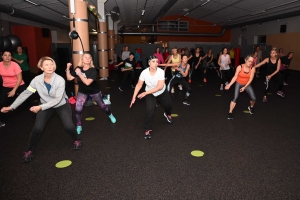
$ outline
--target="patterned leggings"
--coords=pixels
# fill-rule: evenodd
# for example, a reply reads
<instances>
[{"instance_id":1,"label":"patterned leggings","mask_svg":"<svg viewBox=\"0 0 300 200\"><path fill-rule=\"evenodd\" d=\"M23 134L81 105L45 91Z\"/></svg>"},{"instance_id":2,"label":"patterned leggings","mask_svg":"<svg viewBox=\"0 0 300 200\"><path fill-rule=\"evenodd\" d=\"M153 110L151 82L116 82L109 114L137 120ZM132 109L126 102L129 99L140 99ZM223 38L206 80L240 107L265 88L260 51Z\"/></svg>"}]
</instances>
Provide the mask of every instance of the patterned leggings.
<instances>
[{"instance_id":1,"label":"patterned leggings","mask_svg":"<svg viewBox=\"0 0 300 200\"><path fill-rule=\"evenodd\" d=\"M107 105L104 104L102 97L101 90L99 93L93 94L86 94L78 92L76 101L75 114L76 118L76 122L77 126L81 126L82 114L83 106L88 96L89 96L96 102L100 109L104 111L107 115L110 115L111 113Z\"/></svg>"}]
</instances>

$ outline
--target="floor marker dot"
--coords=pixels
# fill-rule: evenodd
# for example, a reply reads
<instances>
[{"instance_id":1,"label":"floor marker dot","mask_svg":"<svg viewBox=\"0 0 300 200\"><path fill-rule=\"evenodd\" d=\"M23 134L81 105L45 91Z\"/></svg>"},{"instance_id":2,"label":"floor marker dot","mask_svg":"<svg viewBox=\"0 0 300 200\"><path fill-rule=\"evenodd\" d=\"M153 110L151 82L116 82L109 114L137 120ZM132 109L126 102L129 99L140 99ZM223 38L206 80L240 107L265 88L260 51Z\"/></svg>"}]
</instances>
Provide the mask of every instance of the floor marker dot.
<instances>
[{"instance_id":1,"label":"floor marker dot","mask_svg":"<svg viewBox=\"0 0 300 200\"><path fill-rule=\"evenodd\" d=\"M107 87L105 88L110 89L112 87Z\"/></svg>"},{"instance_id":2,"label":"floor marker dot","mask_svg":"<svg viewBox=\"0 0 300 200\"><path fill-rule=\"evenodd\" d=\"M95 120L95 118L93 117L89 117L84 120L89 121Z\"/></svg>"},{"instance_id":3,"label":"floor marker dot","mask_svg":"<svg viewBox=\"0 0 300 200\"><path fill-rule=\"evenodd\" d=\"M40 100L34 100L34 102L38 102Z\"/></svg>"},{"instance_id":4,"label":"floor marker dot","mask_svg":"<svg viewBox=\"0 0 300 200\"><path fill-rule=\"evenodd\" d=\"M220 94L216 94L215 96L220 97L221 95Z\"/></svg>"},{"instance_id":5,"label":"floor marker dot","mask_svg":"<svg viewBox=\"0 0 300 200\"><path fill-rule=\"evenodd\" d=\"M171 117L178 117L178 114L171 114Z\"/></svg>"},{"instance_id":6,"label":"floor marker dot","mask_svg":"<svg viewBox=\"0 0 300 200\"><path fill-rule=\"evenodd\" d=\"M72 163L72 161L68 160L64 160L62 161L61 161L55 164L57 165L54 165L58 168L65 168L71 165Z\"/></svg>"},{"instance_id":7,"label":"floor marker dot","mask_svg":"<svg viewBox=\"0 0 300 200\"><path fill-rule=\"evenodd\" d=\"M195 157L200 157L204 156L204 152L203 152L199 150L195 150L191 152L191 155Z\"/></svg>"},{"instance_id":8,"label":"floor marker dot","mask_svg":"<svg viewBox=\"0 0 300 200\"><path fill-rule=\"evenodd\" d=\"M268 95L272 95L272 93L267 93Z\"/></svg>"},{"instance_id":9,"label":"floor marker dot","mask_svg":"<svg viewBox=\"0 0 300 200\"><path fill-rule=\"evenodd\" d=\"M242 112L249 114L250 114L250 111L248 110L246 110Z\"/></svg>"}]
</instances>

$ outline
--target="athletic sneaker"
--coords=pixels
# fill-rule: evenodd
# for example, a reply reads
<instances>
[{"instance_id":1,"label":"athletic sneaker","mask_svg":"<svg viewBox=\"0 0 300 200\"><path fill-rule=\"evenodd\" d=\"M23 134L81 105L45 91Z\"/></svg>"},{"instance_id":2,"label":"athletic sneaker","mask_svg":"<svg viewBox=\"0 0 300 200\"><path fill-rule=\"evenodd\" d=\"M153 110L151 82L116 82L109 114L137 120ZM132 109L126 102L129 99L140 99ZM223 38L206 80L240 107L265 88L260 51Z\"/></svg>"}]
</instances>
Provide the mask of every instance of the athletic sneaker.
<instances>
[{"instance_id":1,"label":"athletic sneaker","mask_svg":"<svg viewBox=\"0 0 300 200\"><path fill-rule=\"evenodd\" d=\"M205 77L203 80L203 82L205 82L206 84L207 81Z\"/></svg>"},{"instance_id":2,"label":"athletic sneaker","mask_svg":"<svg viewBox=\"0 0 300 200\"><path fill-rule=\"evenodd\" d=\"M254 114L254 108L250 106L248 106L248 111L249 109L250 114Z\"/></svg>"},{"instance_id":3,"label":"athletic sneaker","mask_svg":"<svg viewBox=\"0 0 300 200\"><path fill-rule=\"evenodd\" d=\"M233 119L233 114L232 113L228 113L228 119L231 120Z\"/></svg>"},{"instance_id":4,"label":"athletic sneaker","mask_svg":"<svg viewBox=\"0 0 300 200\"><path fill-rule=\"evenodd\" d=\"M133 85L130 86L133 88L135 88L135 86Z\"/></svg>"},{"instance_id":5,"label":"athletic sneaker","mask_svg":"<svg viewBox=\"0 0 300 200\"><path fill-rule=\"evenodd\" d=\"M120 89L118 90L123 91L123 88L121 87L118 88Z\"/></svg>"},{"instance_id":6,"label":"athletic sneaker","mask_svg":"<svg viewBox=\"0 0 300 200\"><path fill-rule=\"evenodd\" d=\"M182 90L182 85L180 83L178 86L179 90Z\"/></svg>"},{"instance_id":7,"label":"athletic sneaker","mask_svg":"<svg viewBox=\"0 0 300 200\"><path fill-rule=\"evenodd\" d=\"M175 93L174 88L171 88L171 93Z\"/></svg>"},{"instance_id":8,"label":"athletic sneaker","mask_svg":"<svg viewBox=\"0 0 300 200\"><path fill-rule=\"evenodd\" d=\"M116 118L112 115L114 114L110 114L109 117L112 123L116 123Z\"/></svg>"},{"instance_id":9,"label":"athletic sneaker","mask_svg":"<svg viewBox=\"0 0 300 200\"><path fill-rule=\"evenodd\" d=\"M74 148L75 150L79 150L81 147L81 143L83 142L79 140L75 140L74 144Z\"/></svg>"},{"instance_id":10,"label":"athletic sneaker","mask_svg":"<svg viewBox=\"0 0 300 200\"><path fill-rule=\"evenodd\" d=\"M282 97L285 97L285 94L282 92L277 92L277 96L278 95Z\"/></svg>"},{"instance_id":11,"label":"athletic sneaker","mask_svg":"<svg viewBox=\"0 0 300 200\"><path fill-rule=\"evenodd\" d=\"M5 125L5 123L1 122L0 123L0 127L4 127Z\"/></svg>"},{"instance_id":12,"label":"athletic sneaker","mask_svg":"<svg viewBox=\"0 0 300 200\"><path fill-rule=\"evenodd\" d=\"M164 115L169 123L172 123L173 121L171 116L166 114L165 112Z\"/></svg>"},{"instance_id":13,"label":"athletic sneaker","mask_svg":"<svg viewBox=\"0 0 300 200\"><path fill-rule=\"evenodd\" d=\"M189 100L185 100L184 99L183 104L188 105L189 105L191 104L187 101Z\"/></svg>"},{"instance_id":14,"label":"athletic sneaker","mask_svg":"<svg viewBox=\"0 0 300 200\"><path fill-rule=\"evenodd\" d=\"M82 126L77 126L76 129L78 134L81 134L82 130Z\"/></svg>"},{"instance_id":15,"label":"athletic sneaker","mask_svg":"<svg viewBox=\"0 0 300 200\"><path fill-rule=\"evenodd\" d=\"M33 151L26 151L28 152L24 152L23 161L25 163L31 162L31 161L33 157Z\"/></svg>"},{"instance_id":16,"label":"athletic sneaker","mask_svg":"<svg viewBox=\"0 0 300 200\"><path fill-rule=\"evenodd\" d=\"M220 90L223 90L223 86L220 86Z\"/></svg>"},{"instance_id":17,"label":"athletic sneaker","mask_svg":"<svg viewBox=\"0 0 300 200\"><path fill-rule=\"evenodd\" d=\"M286 85L290 85L286 82L283 82L283 85L288 86Z\"/></svg>"},{"instance_id":18,"label":"athletic sneaker","mask_svg":"<svg viewBox=\"0 0 300 200\"><path fill-rule=\"evenodd\" d=\"M266 97L264 97L263 100L264 103L268 102Z\"/></svg>"},{"instance_id":19,"label":"athletic sneaker","mask_svg":"<svg viewBox=\"0 0 300 200\"><path fill-rule=\"evenodd\" d=\"M151 134L149 133L153 130L146 130L145 132L144 139L151 139Z\"/></svg>"}]
</instances>

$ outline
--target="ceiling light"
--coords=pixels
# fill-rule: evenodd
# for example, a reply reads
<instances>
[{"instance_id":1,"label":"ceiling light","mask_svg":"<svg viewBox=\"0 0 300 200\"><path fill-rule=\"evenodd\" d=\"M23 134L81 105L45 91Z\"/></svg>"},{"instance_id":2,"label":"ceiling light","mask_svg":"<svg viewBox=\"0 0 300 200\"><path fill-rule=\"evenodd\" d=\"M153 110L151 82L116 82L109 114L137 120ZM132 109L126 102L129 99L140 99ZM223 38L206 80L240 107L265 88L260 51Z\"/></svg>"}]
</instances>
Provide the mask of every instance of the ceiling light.
<instances>
[{"instance_id":1,"label":"ceiling light","mask_svg":"<svg viewBox=\"0 0 300 200\"><path fill-rule=\"evenodd\" d=\"M36 6L40 5L32 1L28 0L23 0L25 1Z\"/></svg>"},{"instance_id":2,"label":"ceiling light","mask_svg":"<svg viewBox=\"0 0 300 200\"><path fill-rule=\"evenodd\" d=\"M144 8L142 11L142 14L141 15L143 16L145 12Z\"/></svg>"},{"instance_id":3,"label":"ceiling light","mask_svg":"<svg viewBox=\"0 0 300 200\"><path fill-rule=\"evenodd\" d=\"M190 10L187 8L182 9L186 12Z\"/></svg>"},{"instance_id":4,"label":"ceiling light","mask_svg":"<svg viewBox=\"0 0 300 200\"><path fill-rule=\"evenodd\" d=\"M138 27L136 28L139 28L139 24Z\"/></svg>"},{"instance_id":5,"label":"ceiling light","mask_svg":"<svg viewBox=\"0 0 300 200\"><path fill-rule=\"evenodd\" d=\"M183 16L186 16L190 13L187 13Z\"/></svg>"},{"instance_id":6,"label":"ceiling light","mask_svg":"<svg viewBox=\"0 0 300 200\"><path fill-rule=\"evenodd\" d=\"M139 20L139 23L141 23L141 20Z\"/></svg>"},{"instance_id":7,"label":"ceiling light","mask_svg":"<svg viewBox=\"0 0 300 200\"><path fill-rule=\"evenodd\" d=\"M180 19L181 18L177 18L176 21L179 21Z\"/></svg>"},{"instance_id":8,"label":"ceiling light","mask_svg":"<svg viewBox=\"0 0 300 200\"><path fill-rule=\"evenodd\" d=\"M210 2L210 0L207 0L206 2L201 5L201 6L205 6L204 5Z\"/></svg>"}]
</instances>

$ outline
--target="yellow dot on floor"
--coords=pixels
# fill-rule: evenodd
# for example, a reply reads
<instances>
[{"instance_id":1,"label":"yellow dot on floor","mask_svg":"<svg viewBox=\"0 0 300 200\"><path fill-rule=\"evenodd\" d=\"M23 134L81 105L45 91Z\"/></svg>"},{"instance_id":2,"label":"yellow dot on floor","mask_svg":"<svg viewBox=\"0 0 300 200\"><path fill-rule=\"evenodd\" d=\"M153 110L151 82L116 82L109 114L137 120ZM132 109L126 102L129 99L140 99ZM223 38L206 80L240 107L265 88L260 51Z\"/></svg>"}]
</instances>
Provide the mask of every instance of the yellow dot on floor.
<instances>
[{"instance_id":1,"label":"yellow dot on floor","mask_svg":"<svg viewBox=\"0 0 300 200\"><path fill-rule=\"evenodd\" d=\"M112 87L107 87L105 88L110 89Z\"/></svg>"},{"instance_id":2,"label":"yellow dot on floor","mask_svg":"<svg viewBox=\"0 0 300 200\"><path fill-rule=\"evenodd\" d=\"M95 120L95 118L93 117L89 117L84 120L89 121Z\"/></svg>"},{"instance_id":3,"label":"yellow dot on floor","mask_svg":"<svg viewBox=\"0 0 300 200\"><path fill-rule=\"evenodd\" d=\"M268 95L272 95L272 93L267 93Z\"/></svg>"},{"instance_id":4,"label":"yellow dot on floor","mask_svg":"<svg viewBox=\"0 0 300 200\"><path fill-rule=\"evenodd\" d=\"M195 157L200 157L204 156L204 152L203 152L199 150L195 150L191 152L191 155Z\"/></svg>"},{"instance_id":5,"label":"yellow dot on floor","mask_svg":"<svg viewBox=\"0 0 300 200\"><path fill-rule=\"evenodd\" d=\"M70 166L72 163L72 161L68 160L64 160L62 161L61 161L55 164L57 165L54 165L58 168L64 168Z\"/></svg>"},{"instance_id":6,"label":"yellow dot on floor","mask_svg":"<svg viewBox=\"0 0 300 200\"><path fill-rule=\"evenodd\" d=\"M178 117L178 114L171 114L172 117Z\"/></svg>"},{"instance_id":7,"label":"yellow dot on floor","mask_svg":"<svg viewBox=\"0 0 300 200\"><path fill-rule=\"evenodd\" d=\"M215 96L220 97L221 95L220 94L216 94Z\"/></svg>"},{"instance_id":8,"label":"yellow dot on floor","mask_svg":"<svg viewBox=\"0 0 300 200\"><path fill-rule=\"evenodd\" d=\"M243 112L249 114L251 112L248 110L246 110Z\"/></svg>"},{"instance_id":9,"label":"yellow dot on floor","mask_svg":"<svg viewBox=\"0 0 300 200\"><path fill-rule=\"evenodd\" d=\"M40 100L34 100L34 102L38 102Z\"/></svg>"}]
</instances>

